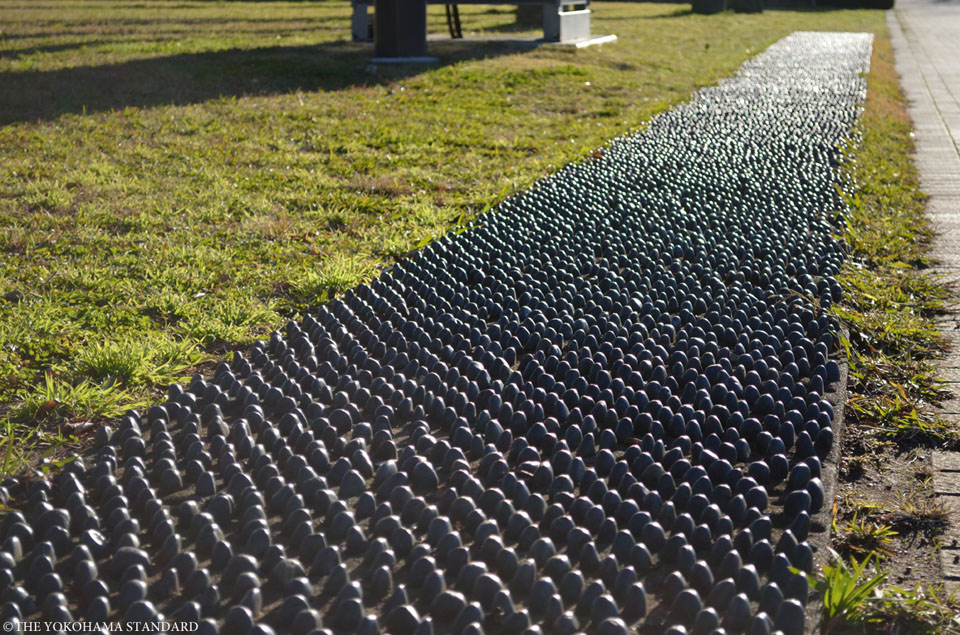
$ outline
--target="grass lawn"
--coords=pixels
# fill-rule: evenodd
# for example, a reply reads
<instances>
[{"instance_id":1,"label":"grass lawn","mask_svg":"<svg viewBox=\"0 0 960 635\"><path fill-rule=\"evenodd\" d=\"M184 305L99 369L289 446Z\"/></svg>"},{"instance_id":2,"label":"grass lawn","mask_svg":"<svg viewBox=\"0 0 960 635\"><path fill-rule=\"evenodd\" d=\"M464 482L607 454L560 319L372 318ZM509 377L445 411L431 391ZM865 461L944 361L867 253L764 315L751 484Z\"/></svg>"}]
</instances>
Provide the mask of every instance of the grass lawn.
<instances>
[{"instance_id":1,"label":"grass lawn","mask_svg":"<svg viewBox=\"0 0 960 635\"><path fill-rule=\"evenodd\" d=\"M613 137L632 131L656 113L735 70L745 60L794 30L884 31L884 13L877 11L768 11L762 14L693 16L686 5L595 3L594 33L617 33L619 42L583 50L505 42L437 41L429 46L441 61L434 67L367 68L372 46L349 42L349 4L340 0L295 3L0 0L0 431L0 470L18 469L18 459L75 437L90 424L154 400L165 385L199 369L396 261L401 256ZM513 8L461 7L466 33L513 33ZM430 32L443 33L443 7L430 7Z\"/></svg>"}]
</instances>

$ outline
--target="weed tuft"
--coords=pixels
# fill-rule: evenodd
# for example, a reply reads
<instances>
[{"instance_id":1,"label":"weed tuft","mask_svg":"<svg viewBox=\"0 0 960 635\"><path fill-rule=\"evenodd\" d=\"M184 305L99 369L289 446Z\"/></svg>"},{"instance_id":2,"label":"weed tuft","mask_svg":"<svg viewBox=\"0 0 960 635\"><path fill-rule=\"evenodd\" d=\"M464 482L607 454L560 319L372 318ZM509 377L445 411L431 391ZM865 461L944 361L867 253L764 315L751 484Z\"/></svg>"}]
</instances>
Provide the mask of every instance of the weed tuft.
<instances>
[{"instance_id":1,"label":"weed tuft","mask_svg":"<svg viewBox=\"0 0 960 635\"><path fill-rule=\"evenodd\" d=\"M144 347L131 340L121 340L121 341L91 342L79 354L78 365L80 372L89 375L95 380L102 383L113 383L130 384L138 380L144 375L149 353Z\"/></svg>"},{"instance_id":2,"label":"weed tuft","mask_svg":"<svg viewBox=\"0 0 960 635\"><path fill-rule=\"evenodd\" d=\"M834 521L834 531L838 534L837 541L841 548L841 555L846 551L847 555L857 554L871 558L878 562L894 554L889 547L898 533L890 525L878 523L861 516L855 511L853 518L847 521L839 528Z\"/></svg>"},{"instance_id":3,"label":"weed tuft","mask_svg":"<svg viewBox=\"0 0 960 635\"><path fill-rule=\"evenodd\" d=\"M835 632L840 626L858 625L864 623L870 614L872 604L877 600L879 588L888 575L883 572L873 572L867 569L871 559L869 556L858 562L855 558L851 558L849 565L837 556L835 564L823 566L822 577L808 577L812 588L820 594L823 604L824 619L821 628L822 633Z\"/></svg>"},{"instance_id":4,"label":"weed tuft","mask_svg":"<svg viewBox=\"0 0 960 635\"><path fill-rule=\"evenodd\" d=\"M119 416L129 408L142 406L145 402L136 398L129 392L114 384L104 385L85 379L77 383L71 383L47 374L42 383L29 393L29 397L10 411L9 418L11 422L40 425L50 422L54 424L92 420L101 420Z\"/></svg>"},{"instance_id":5,"label":"weed tuft","mask_svg":"<svg viewBox=\"0 0 960 635\"><path fill-rule=\"evenodd\" d=\"M312 271L290 284L291 295L294 302L304 307L316 306L336 297L336 295L367 281L373 276L376 268L369 258L361 255L337 256L324 262L319 271Z\"/></svg>"},{"instance_id":6,"label":"weed tuft","mask_svg":"<svg viewBox=\"0 0 960 635\"><path fill-rule=\"evenodd\" d=\"M960 600L957 596L957 588L948 594L942 585L929 585L925 587L918 582L915 587L906 589L894 586L885 589L883 596L870 617L878 632L899 633L948 634L960 633Z\"/></svg>"}]
</instances>

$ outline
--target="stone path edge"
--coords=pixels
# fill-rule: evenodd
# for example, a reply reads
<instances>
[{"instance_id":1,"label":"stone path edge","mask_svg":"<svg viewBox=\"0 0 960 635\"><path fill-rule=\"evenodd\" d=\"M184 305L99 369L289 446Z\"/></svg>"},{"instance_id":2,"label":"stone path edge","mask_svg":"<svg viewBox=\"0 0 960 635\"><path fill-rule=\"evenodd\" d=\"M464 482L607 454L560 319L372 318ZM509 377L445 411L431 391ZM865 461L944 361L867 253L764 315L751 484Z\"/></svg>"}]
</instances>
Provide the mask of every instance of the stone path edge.
<instances>
[{"instance_id":1,"label":"stone path edge","mask_svg":"<svg viewBox=\"0 0 960 635\"><path fill-rule=\"evenodd\" d=\"M821 478L824 488L824 507L816 515L812 516L812 526L823 529L808 536L808 542L814 550L814 566L811 576L816 577L825 565L830 565L833 559L830 547L832 538L833 508L837 495L840 463L846 427L845 408L848 398L848 388L849 366L845 359L837 359L840 370L840 379L836 384L834 391L825 396L834 407L834 417L833 426L835 441L822 466ZM821 595L812 593L806 607L808 632L812 634L821 632L823 617L823 604ZM842 329L843 338L848 336L847 329Z\"/></svg>"}]
</instances>

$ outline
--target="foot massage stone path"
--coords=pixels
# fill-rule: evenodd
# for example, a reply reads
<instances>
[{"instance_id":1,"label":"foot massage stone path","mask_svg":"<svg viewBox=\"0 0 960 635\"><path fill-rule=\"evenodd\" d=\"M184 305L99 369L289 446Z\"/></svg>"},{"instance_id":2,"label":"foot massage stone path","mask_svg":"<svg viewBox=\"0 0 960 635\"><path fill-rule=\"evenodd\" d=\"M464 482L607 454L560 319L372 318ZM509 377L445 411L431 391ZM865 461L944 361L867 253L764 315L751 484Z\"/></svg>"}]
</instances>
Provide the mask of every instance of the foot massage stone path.
<instances>
[{"instance_id":1,"label":"foot massage stone path","mask_svg":"<svg viewBox=\"0 0 960 635\"><path fill-rule=\"evenodd\" d=\"M808 582L828 520L838 408L828 397L841 379L834 332L824 310L837 300L843 249L835 240L840 152L860 112L871 49L869 34L795 33L745 64L737 74L652 120L645 131L615 140L582 163L570 165L337 300L185 387L171 386L167 402L97 430L94 449L51 474L39 471L4 481L0 496L12 510L0 520L0 622L55 621L198 623L198 633L401 633L701 633L800 634L812 627Z\"/></svg>"}]
</instances>

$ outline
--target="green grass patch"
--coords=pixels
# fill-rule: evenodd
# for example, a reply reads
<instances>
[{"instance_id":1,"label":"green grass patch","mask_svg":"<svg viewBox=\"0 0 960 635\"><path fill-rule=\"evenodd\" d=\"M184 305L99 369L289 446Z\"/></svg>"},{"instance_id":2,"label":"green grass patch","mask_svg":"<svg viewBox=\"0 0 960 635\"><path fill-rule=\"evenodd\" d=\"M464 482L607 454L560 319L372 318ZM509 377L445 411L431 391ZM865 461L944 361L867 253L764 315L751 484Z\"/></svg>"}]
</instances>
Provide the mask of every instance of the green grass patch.
<instances>
[{"instance_id":1,"label":"green grass patch","mask_svg":"<svg viewBox=\"0 0 960 635\"><path fill-rule=\"evenodd\" d=\"M89 343L80 351L77 362L77 370L100 384L121 384L128 386L170 384L203 359L196 340L185 339L175 340L154 336L139 340L131 338Z\"/></svg>"},{"instance_id":2,"label":"green grass patch","mask_svg":"<svg viewBox=\"0 0 960 635\"><path fill-rule=\"evenodd\" d=\"M847 329L849 337L844 339L850 370L850 409L854 422L876 428L878 432L912 443L954 444L958 439L957 429L931 414L929 406L946 396L937 380L935 361L944 351L944 342L932 318L942 313L952 290L941 280L924 269L930 265L928 253L932 232L924 213L925 200L912 159L912 129L905 112L905 103L899 91L888 38L877 38L868 85L868 98L859 129L860 143L853 151L854 159L847 164L845 177L854 185L854 195L846 197L845 237L851 252L839 280L845 292L844 301L833 309L836 317Z\"/></svg>"},{"instance_id":3,"label":"green grass patch","mask_svg":"<svg viewBox=\"0 0 960 635\"><path fill-rule=\"evenodd\" d=\"M918 584L911 588L884 585L888 578L887 572L877 569L869 556L860 561L850 556L848 563L838 557L835 562L824 567L820 576L810 576L811 588L823 598L823 619L820 632L824 635L843 633L946 633L952 624L959 604L956 593L946 594L942 586Z\"/></svg>"},{"instance_id":4,"label":"green grass patch","mask_svg":"<svg viewBox=\"0 0 960 635\"><path fill-rule=\"evenodd\" d=\"M702 87L734 72L742 62L795 30L881 31L885 19L879 11L767 11L761 14L695 15L674 4L604 3L594 4L593 31L618 34L619 42L581 50L508 41L435 40L429 49L441 62L429 67L368 68L372 46L350 42L349 2L218 2L157 0L147 3L0 0L0 368L0 424L7 421L5 439L55 440L61 426L112 416L123 409L157 400L163 387L237 346L243 346L471 219L506 197L644 122ZM463 7L461 13L466 34L535 35L515 28L514 7ZM429 7L430 32L444 33L443 7Z\"/></svg>"},{"instance_id":5,"label":"green grass patch","mask_svg":"<svg viewBox=\"0 0 960 635\"><path fill-rule=\"evenodd\" d=\"M309 271L301 278L292 282L290 290L291 301L294 306L305 310L334 298L339 294L371 278L376 270L377 263L369 258L359 255L336 256L324 262L318 271Z\"/></svg>"},{"instance_id":6,"label":"green grass patch","mask_svg":"<svg viewBox=\"0 0 960 635\"><path fill-rule=\"evenodd\" d=\"M811 579L811 587L822 596L824 618L821 628L821 633L825 634L837 631L839 627L862 624L868 619L871 602L875 599L877 590L886 578L886 574L882 572L874 573L868 569L870 557L858 562L856 558L851 558L849 565L841 560L833 564L824 566L821 577Z\"/></svg>"},{"instance_id":7,"label":"green grass patch","mask_svg":"<svg viewBox=\"0 0 960 635\"><path fill-rule=\"evenodd\" d=\"M140 406L144 403L114 384L103 385L87 379L77 382L70 382L55 378L52 374L47 374L41 383L28 393L28 397L10 411L10 420L14 422L25 422L41 424L109 418L119 416L126 408Z\"/></svg>"},{"instance_id":8,"label":"green grass patch","mask_svg":"<svg viewBox=\"0 0 960 635\"><path fill-rule=\"evenodd\" d=\"M841 338L849 364L848 399L846 412L845 450L859 452L843 456L844 471L855 481L870 468L884 479L865 496L858 485L851 486L856 496L845 495L835 506L833 544L840 553L835 563L825 567L813 585L824 597L823 633L947 632L960 608L960 600L936 584L920 584L906 589L898 581L911 576L913 563L920 571L924 563L897 562L913 544L934 545L946 522L946 511L933 492L926 474L920 487L907 488L910 477L888 463L892 460L909 464L921 448L955 446L960 438L956 426L937 417L931 406L946 396L937 377L936 361L944 351L944 342L933 320L951 297L951 288L929 272L929 243L933 234L924 213L925 200L913 161L912 129L898 85L889 38L884 35L875 39L867 99L858 134L859 140L843 170L853 193L847 197L844 237L850 252L839 279L844 291L844 301L831 309L848 334ZM893 495L889 482L904 489Z\"/></svg>"}]
</instances>

